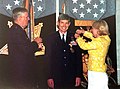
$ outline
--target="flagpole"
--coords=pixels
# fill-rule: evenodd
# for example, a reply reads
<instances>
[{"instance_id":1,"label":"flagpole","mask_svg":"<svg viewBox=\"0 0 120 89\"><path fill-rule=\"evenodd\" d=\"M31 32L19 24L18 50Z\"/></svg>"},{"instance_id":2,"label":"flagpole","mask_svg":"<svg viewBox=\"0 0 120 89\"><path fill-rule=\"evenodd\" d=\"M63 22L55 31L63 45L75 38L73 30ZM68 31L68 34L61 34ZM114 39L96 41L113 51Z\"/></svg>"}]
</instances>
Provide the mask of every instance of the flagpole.
<instances>
[{"instance_id":1,"label":"flagpole","mask_svg":"<svg viewBox=\"0 0 120 89\"><path fill-rule=\"evenodd\" d=\"M64 0L63 4L62 5L62 13L64 13L65 15L66 11L65 13L66 7L66 0Z\"/></svg>"},{"instance_id":2,"label":"flagpole","mask_svg":"<svg viewBox=\"0 0 120 89\"><path fill-rule=\"evenodd\" d=\"M30 23L29 21L28 26L26 30L26 34L27 33L29 39L31 39L31 32ZM29 13L31 12L29 11L30 5L29 4L29 0L24 0L24 7L28 10L28 14ZM29 14L29 16L30 18L30 14Z\"/></svg>"},{"instance_id":3,"label":"flagpole","mask_svg":"<svg viewBox=\"0 0 120 89\"><path fill-rule=\"evenodd\" d=\"M59 0L56 0L56 25L57 23L59 14ZM58 31L57 25L56 26L56 31Z\"/></svg>"},{"instance_id":4,"label":"flagpole","mask_svg":"<svg viewBox=\"0 0 120 89\"><path fill-rule=\"evenodd\" d=\"M24 0L24 7L28 10L29 14L30 22L28 24L27 32L28 36L31 40L32 42L34 39L34 13L33 0Z\"/></svg>"},{"instance_id":5,"label":"flagpole","mask_svg":"<svg viewBox=\"0 0 120 89\"><path fill-rule=\"evenodd\" d=\"M31 28L30 26L31 30L31 41L35 40L34 39L34 24L35 26L34 21L34 11L33 0L30 0L30 20L31 26L30 24Z\"/></svg>"}]
</instances>

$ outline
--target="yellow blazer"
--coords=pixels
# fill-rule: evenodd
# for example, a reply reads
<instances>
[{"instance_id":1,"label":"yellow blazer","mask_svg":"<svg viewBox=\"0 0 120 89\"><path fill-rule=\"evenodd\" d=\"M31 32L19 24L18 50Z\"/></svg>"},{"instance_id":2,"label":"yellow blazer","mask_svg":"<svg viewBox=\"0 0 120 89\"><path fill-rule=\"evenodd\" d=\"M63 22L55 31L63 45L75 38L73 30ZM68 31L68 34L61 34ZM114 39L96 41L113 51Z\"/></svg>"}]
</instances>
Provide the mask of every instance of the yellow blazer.
<instances>
[{"instance_id":1,"label":"yellow blazer","mask_svg":"<svg viewBox=\"0 0 120 89\"><path fill-rule=\"evenodd\" d=\"M92 41L90 42L85 42L85 41L82 37L78 37L76 40L79 46L84 50L88 50L89 55L88 62L88 70L102 72L106 72L107 66L105 62L105 60L109 47L109 46L111 42L111 40L108 35L100 36L98 38L94 38L92 34L92 33L85 31L85 33L83 35L86 37L90 38Z\"/></svg>"}]
</instances>

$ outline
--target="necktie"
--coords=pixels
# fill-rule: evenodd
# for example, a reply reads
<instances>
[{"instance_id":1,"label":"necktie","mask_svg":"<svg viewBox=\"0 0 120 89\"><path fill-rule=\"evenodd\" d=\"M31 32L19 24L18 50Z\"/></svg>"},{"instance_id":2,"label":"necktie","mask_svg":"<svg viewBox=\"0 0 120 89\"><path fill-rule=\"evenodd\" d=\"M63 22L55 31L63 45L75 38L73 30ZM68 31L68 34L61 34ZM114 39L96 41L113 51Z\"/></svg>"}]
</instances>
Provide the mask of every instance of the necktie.
<instances>
[{"instance_id":1,"label":"necktie","mask_svg":"<svg viewBox=\"0 0 120 89\"><path fill-rule=\"evenodd\" d=\"M65 40L64 35L63 33L62 38L63 43L65 43Z\"/></svg>"}]
</instances>

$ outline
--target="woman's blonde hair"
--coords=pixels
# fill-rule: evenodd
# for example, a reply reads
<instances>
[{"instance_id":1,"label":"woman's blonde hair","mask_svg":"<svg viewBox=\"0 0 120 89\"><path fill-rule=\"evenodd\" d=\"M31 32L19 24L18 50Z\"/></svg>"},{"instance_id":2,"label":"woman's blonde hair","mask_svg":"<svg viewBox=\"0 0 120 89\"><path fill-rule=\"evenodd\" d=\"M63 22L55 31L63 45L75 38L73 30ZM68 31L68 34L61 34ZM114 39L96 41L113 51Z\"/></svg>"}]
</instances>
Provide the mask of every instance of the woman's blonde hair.
<instances>
[{"instance_id":1,"label":"woman's blonde hair","mask_svg":"<svg viewBox=\"0 0 120 89\"><path fill-rule=\"evenodd\" d=\"M109 30L109 28L107 22L104 20L97 20L99 21L95 21L92 25L92 28L98 29L99 33L99 35L110 35Z\"/></svg>"}]
</instances>

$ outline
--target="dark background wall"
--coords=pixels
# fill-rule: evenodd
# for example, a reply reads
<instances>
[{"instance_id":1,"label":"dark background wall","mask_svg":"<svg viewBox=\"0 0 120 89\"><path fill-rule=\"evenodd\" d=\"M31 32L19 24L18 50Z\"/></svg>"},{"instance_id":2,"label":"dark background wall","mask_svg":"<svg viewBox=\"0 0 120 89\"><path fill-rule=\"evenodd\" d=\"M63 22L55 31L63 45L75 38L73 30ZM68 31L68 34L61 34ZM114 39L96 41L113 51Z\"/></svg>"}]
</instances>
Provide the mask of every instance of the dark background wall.
<instances>
[{"instance_id":1,"label":"dark background wall","mask_svg":"<svg viewBox=\"0 0 120 89\"><path fill-rule=\"evenodd\" d=\"M109 26L110 33L111 43L108 53L109 57L110 57L112 62L112 66L115 70L115 72L111 74L111 75L116 82L117 84L117 64L116 51L116 24L115 15L108 17L103 20L106 20ZM111 78L110 80L113 84L115 82L111 81Z\"/></svg>"}]
</instances>

